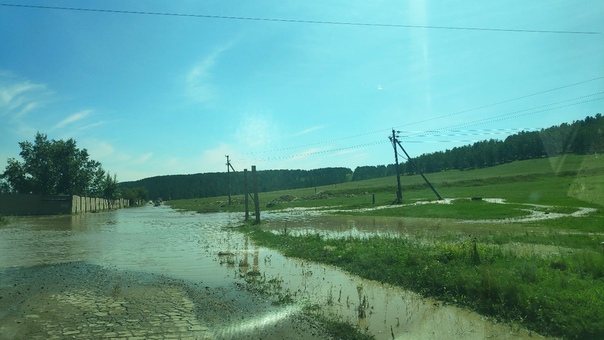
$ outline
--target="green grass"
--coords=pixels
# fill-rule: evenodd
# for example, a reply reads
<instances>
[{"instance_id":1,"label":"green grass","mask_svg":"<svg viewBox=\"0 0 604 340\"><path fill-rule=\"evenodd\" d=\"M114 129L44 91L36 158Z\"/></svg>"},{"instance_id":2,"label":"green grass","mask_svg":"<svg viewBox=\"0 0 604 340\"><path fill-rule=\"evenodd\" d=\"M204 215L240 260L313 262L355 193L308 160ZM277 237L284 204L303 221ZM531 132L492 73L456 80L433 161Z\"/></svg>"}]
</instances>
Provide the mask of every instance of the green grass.
<instances>
[{"instance_id":1,"label":"green grass","mask_svg":"<svg viewBox=\"0 0 604 340\"><path fill-rule=\"evenodd\" d=\"M491 197L506 199L509 203L538 204L571 207L604 207L604 156L586 156L568 155L559 157L515 162L490 168L467 171L448 171L426 175L443 197L450 198ZM388 177L363 181L342 183L341 184L309 188L260 193L261 211L297 207L316 207L325 208L337 206L341 209L354 209L393 204L396 197L396 177ZM172 208L202 212L233 211L244 211L243 195L233 196L233 204L229 206L227 197L189 199L170 201ZM403 176L401 180L403 188L403 203L412 203L424 200L436 200L435 196L418 175L416 176ZM297 197L296 201L279 201L279 198L287 195ZM250 210L253 211L253 203L250 199ZM277 202L269 207L268 202ZM375 205L371 196L375 195Z\"/></svg>"},{"instance_id":2,"label":"green grass","mask_svg":"<svg viewBox=\"0 0 604 340\"><path fill-rule=\"evenodd\" d=\"M334 265L366 278L398 285L447 302L467 307L489 316L521 324L540 333L567 338L604 338L604 298L604 252L601 243L604 239L604 157L597 155L584 156L568 155L555 158L521 161L485 169L435 173L426 175L443 197L457 199L451 204L412 204L417 202L434 201L435 196L419 176L402 176L404 206L392 207L396 194L396 177L390 177L321 187L265 193L260 193L261 211L298 207L339 210L321 218L325 220L356 219L361 223L404 223L406 232L405 237L327 238L317 235L277 234L257 228L243 228L256 243L279 250L286 255ZM198 211L243 211L242 196L237 196L231 206L225 205L225 198L200 199L170 202L174 208ZM572 214L582 207L596 208L594 212L582 217L566 217L528 222L491 223L482 220L499 220L527 216L527 208L549 213ZM472 201L471 197L504 198L508 204L489 203L483 200ZM388 209L358 210L388 205ZM464 223L468 220L475 220L473 224Z\"/></svg>"},{"instance_id":3,"label":"green grass","mask_svg":"<svg viewBox=\"0 0 604 340\"><path fill-rule=\"evenodd\" d=\"M528 216L531 213L524 210L527 206L516 204L508 205L490 203L481 200L475 201L468 199L456 200L449 204L431 204L409 205L394 208L351 213L349 212L341 212L344 214L370 216L394 216L437 218L458 218L462 217L469 220L492 219L501 219Z\"/></svg>"},{"instance_id":4,"label":"green grass","mask_svg":"<svg viewBox=\"0 0 604 340\"><path fill-rule=\"evenodd\" d=\"M540 333L568 338L602 338L604 334L604 323L600 317L604 312L604 301L601 296L604 289L604 254L599 250L574 248L572 252L543 254L520 254L508 247L506 242L500 239L496 241L487 235L476 238L462 237L458 234L419 234L411 238L393 238L385 237L326 239L317 234L297 236L271 233L254 227L242 228L258 244L277 249L287 256L301 258L336 266L363 277L400 286L417 291L425 296L437 298L445 302L468 307L482 313L502 320L518 322ZM558 235L572 246L578 247L586 241L574 235L575 240L565 239L570 236ZM532 235L533 239L539 239L538 243L547 243L555 240L547 235ZM600 236L593 244L598 244L604 237Z\"/></svg>"}]
</instances>

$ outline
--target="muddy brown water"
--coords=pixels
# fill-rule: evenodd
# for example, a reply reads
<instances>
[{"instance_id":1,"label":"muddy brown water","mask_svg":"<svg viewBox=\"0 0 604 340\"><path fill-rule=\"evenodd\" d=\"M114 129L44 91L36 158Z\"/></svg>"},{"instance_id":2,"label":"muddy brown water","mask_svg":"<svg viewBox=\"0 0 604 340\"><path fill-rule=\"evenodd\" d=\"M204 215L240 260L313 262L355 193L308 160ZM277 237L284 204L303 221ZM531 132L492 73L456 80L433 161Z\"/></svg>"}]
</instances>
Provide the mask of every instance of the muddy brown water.
<instances>
[{"instance_id":1,"label":"muddy brown water","mask_svg":"<svg viewBox=\"0 0 604 340\"><path fill-rule=\"evenodd\" d=\"M0 228L0 339L131 338L238 339L327 339L320 324L300 312L301 305L310 303L319 307L319 312L354 323L380 339L495 338L502 339L540 337L517 326L499 324L470 311L440 304L402 289L362 279L331 267L285 257L272 250L256 246L242 234L224 227L238 224L242 214L200 214L178 212L166 207L149 206L94 214L66 216L12 218L10 224ZM277 228L302 221L320 225L320 217L307 218L276 213L263 215L267 225ZM339 226L342 233L371 232L392 232L392 228L353 220ZM289 304L274 304L280 297ZM271 298L257 292L273 293ZM359 317L359 309L364 311L365 317Z\"/></svg>"}]
</instances>

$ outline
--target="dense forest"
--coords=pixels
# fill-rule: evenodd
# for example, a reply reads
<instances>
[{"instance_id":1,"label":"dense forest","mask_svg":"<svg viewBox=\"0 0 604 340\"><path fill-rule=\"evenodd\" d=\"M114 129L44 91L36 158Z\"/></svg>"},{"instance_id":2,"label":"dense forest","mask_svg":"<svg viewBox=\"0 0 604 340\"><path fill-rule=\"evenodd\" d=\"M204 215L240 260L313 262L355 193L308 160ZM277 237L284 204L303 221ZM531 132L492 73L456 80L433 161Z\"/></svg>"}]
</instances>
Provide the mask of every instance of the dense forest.
<instances>
[{"instance_id":1,"label":"dense forest","mask_svg":"<svg viewBox=\"0 0 604 340\"><path fill-rule=\"evenodd\" d=\"M503 141L494 139L477 142L473 144L414 157L414 162L419 169L417 169L408 161L399 165L401 175L410 175L417 174L418 170L424 173L430 173L451 170L465 170L489 167L514 161L556 156L569 153L578 154L585 154L602 153L604 149L604 118L600 113L594 117L588 117L583 120L576 121L571 124L565 123L537 131L527 132L525 131L509 136ZM355 169L352 181L396 175L394 163L386 166L362 166Z\"/></svg>"},{"instance_id":2,"label":"dense forest","mask_svg":"<svg viewBox=\"0 0 604 340\"><path fill-rule=\"evenodd\" d=\"M120 183L123 189L140 188L146 188L149 198L176 199L222 196L229 194L229 185L231 194L243 194L244 186L244 172L229 173L223 173L204 173L185 175L173 175L152 177L137 181ZM352 170L345 168L323 168L312 170L269 170L257 171L258 190L261 192L319 186L345 182L350 180L352 176ZM249 170L247 176L249 191L252 192L252 174Z\"/></svg>"},{"instance_id":3,"label":"dense forest","mask_svg":"<svg viewBox=\"0 0 604 340\"><path fill-rule=\"evenodd\" d=\"M604 118L600 113L593 117L589 117L569 124L565 123L538 131L524 132L508 136L505 140L487 140L456 148L422 155L414 159L417 169L408 161L398 165L402 175L413 175L420 171L428 173L450 170L464 170L488 167L513 161L555 156L568 153L583 154L602 153L604 149ZM186 175L159 176L132 182L121 183L122 190L131 190L135 188L144 188L150 198L176 199L221 196L229 194L229 181L232 194L243 194L243 173L225 173L205 173ZM396 169L394 164L374 166L359 166L353 171L347 168L327 168L311 170L266 170L257 172L258 185L260 192L327 185L395 175ZM248 184L251 191L251 172L248 172Z\"/></svg>"}]
</instances>

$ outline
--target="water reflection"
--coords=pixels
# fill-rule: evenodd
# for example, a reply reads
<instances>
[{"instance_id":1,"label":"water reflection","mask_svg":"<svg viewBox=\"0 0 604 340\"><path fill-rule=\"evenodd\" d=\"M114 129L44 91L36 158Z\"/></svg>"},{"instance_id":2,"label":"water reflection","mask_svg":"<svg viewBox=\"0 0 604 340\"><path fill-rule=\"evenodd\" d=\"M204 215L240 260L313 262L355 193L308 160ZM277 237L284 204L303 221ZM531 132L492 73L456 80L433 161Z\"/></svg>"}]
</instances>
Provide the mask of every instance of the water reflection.
<instances>
[{"instance_id":1,"label":"water reflection","mask_svg":"<svg viewBox=\"0 0 604 340\"><path fill-rule=\"evenodd\" d=\"M232 237L232 232L225 234L221 228L236 222L236 217L229 214L200 215L188 213L180 213L166 207L145 207L136 209L125 209L102 213L52 217L36 217L16 218L7 226L0 228L0 268L38 265L76 261L85 261L90 263L126 269L133 269L144 272L169 274L175 277L198 282L202 281L208 285L222 285L225 277L231 277L229 272L216 273L216 256L219 246Z\"/></svg>"},{"instance_id":2,"label":"water reflection","mask_svg":"<svg viewBox=\"0 0 604 340\"><path fill-rule=\"evenodd\" d=\"M272 293L283 303L295 301L321 307L320 311L327 315L336 315L357 324L381 339L404 338L528 338L528 332L494 323L468 311L442 305L399 288L364 280L331 267L285 257L275 251L257 246L243 234L223 227L235 225L241 218L240 214L217 213L201 215L174 211L167 207L144 207L99 213L69 216L16 218L8 225L0 228L0 269L77 261L83 261L99 265L148 273L166 275L211 288L216 287L234 289L243 281ZM370 233L397 234L407 233L413 227L397 221L382 221L370 218L348 219L299 215L295 217L267 214L265 227L296 232L327 230L344 235L357 236ZM299 311L300 306L279 308L250 320L225 323L224 327L214 330L214 334L239 334L253 328L273 324Z\"/></svg>"}]
</instances>

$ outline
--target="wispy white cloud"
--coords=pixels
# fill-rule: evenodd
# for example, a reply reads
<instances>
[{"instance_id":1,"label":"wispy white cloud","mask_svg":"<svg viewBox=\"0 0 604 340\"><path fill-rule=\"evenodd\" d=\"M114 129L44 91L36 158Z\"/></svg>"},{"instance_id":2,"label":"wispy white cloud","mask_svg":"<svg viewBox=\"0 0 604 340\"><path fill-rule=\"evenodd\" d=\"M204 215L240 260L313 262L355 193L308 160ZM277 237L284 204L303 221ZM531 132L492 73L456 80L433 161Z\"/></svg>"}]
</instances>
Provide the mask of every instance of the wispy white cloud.
<instances>
[{"instance_id":1,"label":"wispy white cloud","mask_svg":"<svg viewBox=\"0 0 604 340\"><path fill-rule=\"evenodd\" d=\"M231 44L218 48L205 57L191 68L187 73L185 77L186 91L187 96L195 101L202 102L206 102L215 97L215 90L212 84L212 70L223 52L224 52L230 48Z\"/></svg>"},{"instance_id":2,"label":"wispy white cloud","mask_svg":"<svg viewBox=\"0 0 604 340\"><path fill-rule=\"evenodd\" d=\"M30 81L17 79L4 73L0 77L0 115L6 115L14 117L20 117L40 106L47 101L50 93L47 89L46 85L42 84L37 84Z\"/></svg>"},{"instance_id":3,"label":"wispy white cloud","mask_svg":"<svg viewBox=\"0 0 604 340\"><path fill-rule=\"evenodd\" d=\"M303 130L292 134L291 136L294 137L305 135L325 128L327 127L323 125L318 125L320 126L314 126Z\"/></svg>"},{"instance_id":4,"label":"wispy white cloud","mask_svg":"<svg viewBox=\"0 0 604 340\"><path fill-rule=\"evenodd\" d=\"M92 159L98 160L102 162L105 160L109 160L116 157L117 153L115 148L108 142L103 140L93 139L84 139L80 142L82 142L82 146L86 148L91 156Z\"/></svg>"},{"instance_id":5,"label":"wispy white cloud","mask_svg":"<svg viewBox=\"0 0 604 340\"><path fill-rule=\"evenodd\" d=\"M92 110L84 110L79 112L78 112L71 115L65 118L59 122L52 128L53 130L61 128L65 126L81 120L83 119L92 113Z\"/></svg>"},{"instance_id":6,"label":"wispy white cloud","mask_svg":"<svg viewBox=\"0 0 604 340\"><path fill-rule=\"evenodd\" d=\"M268 113L255 112L246 114L241 118L241 122L235 134L239 145L244 145L248 152L264 151L271 147L273 141L279 138L280 132L277 124Z\"/></svg>"},{"instance_id":7,"label":"wispy white cloud","mask_svg":"<svg viewBox=\"0 0 604 340\"><path fill-rule=\"evenodd\" d=\"M136 165L145 163L154 155L152 154L154 153L150 152L133 159L131 163Z\"/></svg>"}]
</instances>

